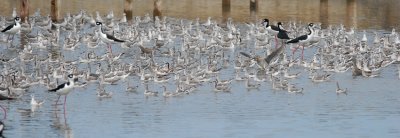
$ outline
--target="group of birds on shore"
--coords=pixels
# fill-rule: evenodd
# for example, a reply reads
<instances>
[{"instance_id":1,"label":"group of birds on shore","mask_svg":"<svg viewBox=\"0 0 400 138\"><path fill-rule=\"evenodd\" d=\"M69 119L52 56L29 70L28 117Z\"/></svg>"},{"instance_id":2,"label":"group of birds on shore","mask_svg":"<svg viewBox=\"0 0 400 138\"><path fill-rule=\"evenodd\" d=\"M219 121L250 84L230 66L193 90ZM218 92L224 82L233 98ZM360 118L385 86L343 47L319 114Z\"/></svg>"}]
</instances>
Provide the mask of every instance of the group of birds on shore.
<instances>
[{"instance_id":1,"label":"group of birds on shore","mask_svg":"<svg viewBox=\"0 0 400 138\"><path fill-rule=\"evenodd\" d=\"M40 85L59 95L57 103L61 95L65 95L64 104L64 113L67 94L76 87L85 87L93 83L98 84L97 96L101 98L112 97L113 93L106 90L104 86L126 83L126 92L138 92L139 87L144 89L143 94L147 96L156 96L161 94L166 98L186 95L209 86L216 92L231 92L232 83L245 85L245 89L259 89L269 81L273 90L294 93L303 93L304 89L297 86L293 83L304 72L292 73L291 70L305 69L308 73L308 78L314 83L325 82L335 73L343 73L351 70L353 76L373 77L378 76L381 69L400 61L400 41L395 30L388 34L381 34L375 33L372 41L368 39L366 32L358 32L353 28L347 29L342 25L322 29L318 23L300 24L296 22L289 22L284 24L279 21L275 27L268 19L253 23L235 23L229 18L226 23L219 23L209 17L204 23L199 19L191 20L166 17L152 17L148 14L142 17L136 17L128 21L125 15L120 19L115 18L112 11L104 17L97 12L95 17L83 10L74 15L68 14L59 22L53 22L49 16L42 16L39 11L23 20L15 14L10 17L0 17L0 27L4 35L0 36L3 54L0 58L1 75L0 94L0 100L14 100L26 95L32 85ZM347 89L340 88L339 84L336 80L336 94L347 94ZM295 52L298 48L302 49L301 58L297 57ZM130 86L132 80L142 82ZM32 96L32 104L38 105L42 104L35 101ZM304 55L304 49L310 49L309 54ZM156 89L160 85L164 89ZM233 75L225 73L231 71ZM92 66L96 67L95 71Z\"/></svg>"}]
</instances>

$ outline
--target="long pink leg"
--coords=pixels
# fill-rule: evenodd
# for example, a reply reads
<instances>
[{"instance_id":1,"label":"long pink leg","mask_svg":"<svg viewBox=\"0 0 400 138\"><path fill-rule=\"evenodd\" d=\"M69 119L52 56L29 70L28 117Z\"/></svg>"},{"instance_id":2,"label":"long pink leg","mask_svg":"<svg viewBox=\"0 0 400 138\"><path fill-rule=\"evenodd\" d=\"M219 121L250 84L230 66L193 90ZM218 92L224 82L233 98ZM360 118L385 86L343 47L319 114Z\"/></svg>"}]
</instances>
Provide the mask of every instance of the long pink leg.
<instances>
[{"instance_id":1,"label":"long pink leg","mask_svg":"<svg viewBox=\"0 0 400 138\"><path fill-rule=\"evenodd\" d=\"M65 95L64 102L64 116L66 113L66 103L67 95Z\"/></svg>"},{"instance_id":2,"label":"long pink leg","mask_svg":"<svg viewBox=\"0 0 400 138\"><path fill-rule=\"evenodd\" d=\"M275 37L275 47L276 49L278 44L276 43L278 43L277 36L276 34Z\"/></svg>"},{"instance_id":3,"label":"long pink leg","mask_svg":"<svg viewBox=\"0 0 400 138\"><path fill-rule=\"evenodd\" d=\"M112 49L110 43L108 46L110 53L111 55L112 53Z\"/></svg>"},{"instance_id":4,"label":"long pink leg","mask_svg":"<svg viewBox=\"0 0 400 138\"><path fill-rule=\"evenodd\" d=\"M60 100L61 95L60 94L56 102L55 106L59 105L58 104L59 98Z\"/></svg>"},{"instance_id":5,"label":"long pink leg","mask_svg":"<svg viewBox=\"0 0 400 138\"><path fill-rule=\"evenodd\" d=\"M294 58L294 55L296 51L300 46L299 44L298 46L293 49L295 50L292 50L292 55Z\"/></svg>"},{"instance_id":6,"label":"long pink leg","mask_svg":"<svg viewBox=\"0 0 400 138\"><path fill-rule=\"evenodd\" d=\"M2 106L0 104L0 109L1 107L4 112L4 116L3 120L5 120L7 116L7 114L6 109Z\"/></svg>"},{"instance_id":7,"label":"long pink leg","mask_svg":"<svg viewBox=\"0 0 400 138\"><path fill-rule=\"evenodd\" d=\"M303 62L304 54L304 46L302 46L302 60Z\"/></svg>"}]
</instances>

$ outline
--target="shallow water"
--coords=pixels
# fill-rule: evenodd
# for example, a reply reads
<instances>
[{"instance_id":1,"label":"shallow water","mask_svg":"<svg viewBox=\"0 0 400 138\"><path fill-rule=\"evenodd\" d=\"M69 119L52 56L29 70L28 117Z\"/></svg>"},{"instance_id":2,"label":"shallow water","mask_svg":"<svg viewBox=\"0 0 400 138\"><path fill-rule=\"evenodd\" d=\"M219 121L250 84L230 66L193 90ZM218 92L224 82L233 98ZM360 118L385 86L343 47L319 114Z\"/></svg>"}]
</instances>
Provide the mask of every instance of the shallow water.
<instances>
[{"instance_id":1,"label":"shallow water","mask_svg":"<svg viewBox=\"0 0 400 138\"><path fill-rule=\"evenodd\" d=\"M204 83L195 92L179 97L165 98L161 95L157 97L147 97L143 95L144 85L138 76L129 76L125 81L121 80L115 85L106 85L106 90L114 92L112 98L98 98L96 94L98 83L92 83L82 88L76 88L68 95L67 104L67 113L63 115L63 105L54 106L57 95L48 92L44 86L36 85L30 88L18 101L0 101L0 104L8 109L7 119L2 121L7 125L3 136L10 137L322 137L400 137L400 131L398 123L400 121L400 97L398 85L399 81L397 64L393 64L382 69L379 77L374 78L352 77L351 70L344 73L333 73L331 78L328 82L314 83L308 78L308 72L302 67L294 68L291 72L301 72L301 77L290 81L305 90L302 94L292 94L285 91L273 90L270 81L261 82L261 87L257 90L247 90L243 81L233 81L231 85L232 89L230 93L214 92L212 84ZM82 56L87 49L83 45L75 51L54 50L61 52L67 60L75 60L78 56ZM131 56L139 53L138 48L123 49L116 45L113 48L114 53L127 52L123 59L126 63L132 60ZM37 99L45 100L45 104L33 110L29 102L31 93L35 95ZM227 69L223 69L219 76L223 79L234 78L233 62ZM336 81L340 81L341 87L349 89L348 95L335 95ZM5 48L7 44L1 43L1 55L16 56L15 50ZM125 92L127 81L140 87L137 92ZM365 26L365 28L384 29L391 29L381 25L379 21L366 23L373 26ZM162 84L150 82L149 86L151 90L162 91ZM231 15L242 24L246 17L237 17L233 6ZM306 60L310 59L316 48L310 48L306 51ZM180 16L172 7L170 12L167 8L164 15ZM193 16L182 15L183 18L208 17L210 14L198 15L193 13ZM175 87L174 81L170 80L166 85L168 90L173 91ZM224 52L232 57L241 50L235 48L235 51L228 50ZM102 44L99 48L94 49L96 53L104 53L105 49ZM368 37L371 43L373 39L372 32L377 30L368 30ZM51 50L36 50L37 53L45 54ZM72 5L71 11L76 11L76 7L85 8L83 3L82 7ZM329 23L335 24L338 20L329 18ZM142 13L153 11L150 4L149 8ZM262 7L257 16L264 13ZM175 42L174 46L179 47L180 42ZM214 3L208 1L203 3L212 5ZM304 21L319 19L297 19ZM379 31L380 35L389 31ZM169 6L169 1L162 3ZM274 15L275 19L279 19L278 15ZM237 1L232 1L234 7ZM101 12L105 13L109 11L107 9ZM122 13L115 10L115 14ZM92 31L90 27L85 31ZM79 68L87 67L83 64ZM288 21L293 18L284 18ZM366 5L371 5L367 0ZM260 1L260 6L264 3ZM16 40L20 40L17 35ZM221 18L218 14L217 19Z\"/></svg>"}]
</instances>

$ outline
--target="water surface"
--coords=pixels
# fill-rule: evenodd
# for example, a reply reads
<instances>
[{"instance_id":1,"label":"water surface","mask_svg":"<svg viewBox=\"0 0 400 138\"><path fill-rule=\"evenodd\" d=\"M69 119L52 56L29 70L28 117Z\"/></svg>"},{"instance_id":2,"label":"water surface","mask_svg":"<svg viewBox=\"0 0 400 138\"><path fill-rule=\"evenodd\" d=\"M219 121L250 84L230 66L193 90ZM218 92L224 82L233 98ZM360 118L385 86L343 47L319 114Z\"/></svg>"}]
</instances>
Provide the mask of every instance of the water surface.
<instances>
[{"instance_id":1,"label":"water surface","mask_svg":"<svg viewBox=\"0 0 400 138\"><path fill-rule=\"evenodd\" d=\"M195 92L179 97L165 98L161 95L157 97L144 97L144 85L138 76L129 76L125 81L119 81L117 85L106 85L106 89L114 93L112 98L99 99L96 95L98 84L92 83L82 88L76 88L68 95L67 104L67 113L64 118L62 105L54 106L57 95L48 92L43 85L32 86L18 101L0 101L8 110L8 118L2 121L7 125L3 136L10 137L333 137L400 137L400 97L398 85L399 81L397 64L393 64L381 70L380 76L375 78L353 77L350 70L344 73L334 73L328 82L318 83L312 83L308 76L308 72L303 68L295 68L292 72L302 72L300 78L291 81L298 86L304 88L303 94L293 94L286 91L273 90L270 81L261 82L260 90L247 90L243 81L232 81L232 91L228 93L214 92L212 84L204 82ZM163 16L170 16L178 18L191 19L200 18L204 21L208 16L221 22L229 16L240 26L244 26L244 22L254 21L266 17L278 21L320 22L324 25L334 25L343 24L347 27L354 26L359 30L368 29L368 37L371 44L373 39L373 32L377 31L382 36L393 28L396 28L400 18L395 9L400 4L396 1L370 0L339 0L335 1L319 0L310 0L292 1L286 0L258 1L258 8L253 14L248 1L230 0L230 10L222 9L222 1L207 0L203 1L191 0L171 0L162 2L160 9ZM133 16L141 16L154 10L153 3L146 0L121 1L91 0L84 1L66 0L60 4L60 15L64 15L68 12L78 13L82 8L93 14L97 11L104 15L112 10L119 19L126 8L126 3L130 3ZM0 6L0 13L4 16L11 16L12 7L18 7L20 3L13 0L3 0ZM86 52L87 48L82 44L76 51L57 50L64 55L66 60L75 60ZM30 4L30 14L40 7L42 15L50 14L49 1L39 0ZM132 61L132 55L140 53L136 47L127 50L115 45L114 53L127 52L127 56L123 57L124 62ZM33 110L29 103L31 94L35 95L37 99L45 100L44 105ZM223 79L234 78L234 71L232 63L227 69L223 69L219 76ZM8 56L17 56L17 51L6 48L7 44L1 43L1 54ZM348 95L335 95L336 81L340 81L341 87L349 89ZM139 85L138 93L125 92L127 80L133 85ZM151 90L162 91L162 85L154 82L149 83ZM306 59L310 60L317 48L311 48L306 50ZM240 50L236 49L224 51L227 55L231 55L231 60ZM165 84L170 91L175 90L174 80ZM96 54L105 53L105 45L95 49ZM53 50L34 50L38 53L45 55ZM179 47L181 43L178 39L172 46ZM84 31L93 32L93 28L86 27ZM164 59L159 58L157 62L162 63ZM79 69L86 68L83 63ZM377 5L385 6L384 10ZM357 36L363 35L357 31ZM20 40L17 35L16 41Z\"/></svg>"}]
</instances>

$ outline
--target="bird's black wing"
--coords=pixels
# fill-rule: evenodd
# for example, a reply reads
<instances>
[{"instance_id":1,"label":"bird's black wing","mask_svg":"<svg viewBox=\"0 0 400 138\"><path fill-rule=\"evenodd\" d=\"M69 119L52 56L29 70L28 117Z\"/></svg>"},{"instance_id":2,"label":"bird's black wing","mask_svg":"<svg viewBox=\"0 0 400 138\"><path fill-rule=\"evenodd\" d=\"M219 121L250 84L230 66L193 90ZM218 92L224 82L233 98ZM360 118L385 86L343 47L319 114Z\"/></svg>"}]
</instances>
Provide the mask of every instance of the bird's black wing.
<instances>
[{"instance_id":1,"label":"bird's black wing","mask_svg":"<svg viewBox=\"0 0 400 138\"><path fill-rule=\"evenodd\" d=\"M275 50L264 59L267 64L271 64L270 63L272 60L273 59L279 55L282 50L283 50L284 46L281 46L281 47Z\"/></svg>"},{"instance_id":2,"label":"bird's black wing","mask_svg":"<svg viewBox=\"0 0 400 138\"><path fill-rule=\"evenodd\" d=\"M240 52L240 54L242 54L244 56L250 58L254 58L252 56L244 52Z\"/></svg>"},{"instance_id":3,"label":"bird's black wing","mask_svg":"<svg viewBox=\"0 0 400 138\"><path fill-rule=\"evenodd\" d=\"M303 35L301 36L300 36L285 43L288 43L286 44L293 43L297 43L303 40L305 40L309 37L307 35Z\"/></svg>"},{"instance_id":4,"label":"bird's black wing","mask_svg":"<svg viewBox=\"0 0 400 138\"><path fill-rule=\"evenodd\" d=\"M272 30L277 31L279 31L279 27L272 25L270 25Z\"/></svg>"},{"instance_id":5,"label":"bird's black wing","mask_svg":"<svg viewBox=\"0 0 400 138\"><path fill-rule=\"evenodd\" d=\"M10 100L17 99L12 97L11 97L0 94L0 100Z\"/></svg>"},{"instance_id":6,"label":"bird's black wing","mask_svg":"<svg viewBox=\"0 0 400 138\"><path fill-rule=\"evenodd\" d=\"M63 88L67 85L69 85L69 82L65 83L64 83L60 85L56 88L48 90L50 92L55 92Z\"/></svg>"},{"instance_id":7,"label":"bird's black wing","mask_svg":"<svg viewBox=\"0 0 400 138\"><path fill-rule=\"evenodd\" d=\"M1 32L5 32L11 29L11 27L12 29L15 24L11 24L13 25L10 25L1 31Z\"/></svg>"},{"instance_id":8,"label":"bird's black wing","mask_svg":"<svg viewBox=\"0 0 400 138\"><path fill-rule=\"evenodd\" d=\"M279 37L277 38L284 39L290 39L286 31L282 30L280 31L279 31L277 36Z\"/></svg>"},{"instance_id":9,"label":"bird's black wing","mask_svg":"<svg viewBox=\"0 0 400 138\"><path fill-rule=\"evenodd\" d=\"M111 35L107 34L106 33L107 38L113 40L117 42L125 42L125 41L118 39Z\"/></svg>"}]
</instances>

